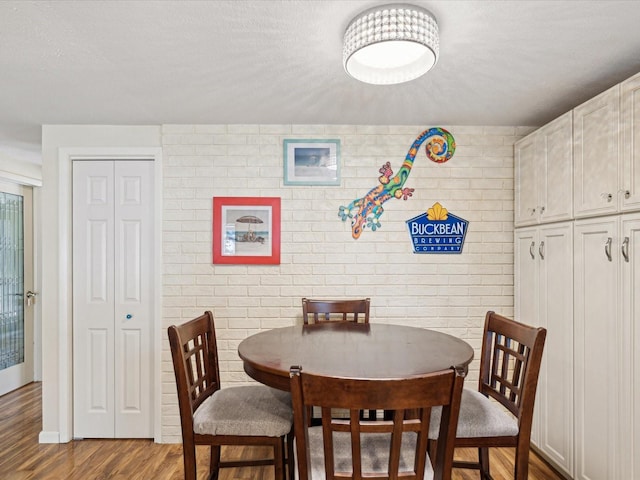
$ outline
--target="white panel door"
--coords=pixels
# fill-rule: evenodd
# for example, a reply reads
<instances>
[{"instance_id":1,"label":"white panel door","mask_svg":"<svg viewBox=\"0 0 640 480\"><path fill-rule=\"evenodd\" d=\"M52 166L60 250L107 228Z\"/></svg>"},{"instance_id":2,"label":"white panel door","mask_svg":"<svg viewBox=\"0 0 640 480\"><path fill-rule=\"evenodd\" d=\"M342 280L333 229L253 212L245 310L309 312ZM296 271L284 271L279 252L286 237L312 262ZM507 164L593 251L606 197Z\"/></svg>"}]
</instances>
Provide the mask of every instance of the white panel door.
<instances>
[{"instance_id":1,"label":"white panel door","mask_svg":"<svg viewBox=\"0 0 640 480\"><path fill-rule=\"evenodd\" d=\"M115 163L115 287L114 292L115 304L114 315L115 325L115 436L121 438L145 438L153 436L152 421L152 391L151 387L152 335L151 327L152 323L153 236L153 161L128 162L120 161Z\"/></svg>"},{"instance_id":2,"label":"white panel door","mask_svg":"<svg viewBox=\"0 0 640 480\"><path fill-rule=\"evenodd\" d=\"M575 342L574 347L575 397L575 453L576 457L575 480L613 480L618 478L618 446L619 426L618 421L619 375L620 326L618 320L618 273L617 250L615 246L618 222L617 218L606 217L576 221L574 231Z\"/></svg>"},{"instance_id":3,"label":"white panel door","mask_svg":"<svg viewBox=\"0 0 640 480\"><path fill-rule=\"evenodd\" d=\"M617 85L574 109L574 213L576 218L597 215L615 213L617 209L619 161L620 95L620 86Z\"/></svg>"},{"instance_id":4,"label":"white panel door","mask_svg":"<svg viewBox=\"0 0 640 480\"><path fill-rule=\"evenodd\" d=\"M539 290L538 322L533 324L547 329L547 335L542 362L534 417L539 424L540 434L537 446L559 469L569 476L573 476L573 334L573 222L566 222L557 224L541 226L538 231L539 245L537 251L539 266Z\"/></svg>"},{"instance_id":5,"label":"white panel door","mask_svg":"<svg viewBox=\"0 0 640 480\"><path fill-rule=\"evenodd\" d=\"M113 395L114 375L114 207L113 196L114 184L114 162L74 162L73 167L73 325L74 437L110 438L115 436Z\"/></svg>"},{"instance_id":6,"label":"white panel door","mask_svg":"<svg viewBox=\"0 0 640 480\"><path fill-rule=\"evenodd\" d=\"M152 437L151 338L151 302L153 210L151 204L153 197L152 161L75 161L73 165L73 277L74 417L74 436L99 438Z\"/></svg>"}]
</instances>

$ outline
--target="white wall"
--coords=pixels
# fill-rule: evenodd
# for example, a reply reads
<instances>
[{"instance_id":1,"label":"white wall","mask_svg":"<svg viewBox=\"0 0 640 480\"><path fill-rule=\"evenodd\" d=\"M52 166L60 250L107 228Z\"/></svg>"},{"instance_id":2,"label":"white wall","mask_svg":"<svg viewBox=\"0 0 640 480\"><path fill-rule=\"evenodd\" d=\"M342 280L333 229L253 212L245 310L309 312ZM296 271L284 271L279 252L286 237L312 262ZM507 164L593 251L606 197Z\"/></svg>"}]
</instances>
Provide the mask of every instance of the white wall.
<instances>
[{"instance_id":1,"label":"white wall","mask_svg":"<svg viewBox=\"0 0 640 480\"><path fill-rule=\"evenodd\" d=\"M71 332L71 171L69 159L62 154L64 150L91 151L98 149L114 149L141 148L151 151L160 147L160 126L61 126L45 125L42 130L43 180L41 214L42 250L42 326L43 344L42 348L43 376L42 400L43 410L43 426L39 441L47 443L69 440L71 433Z\"/></svg>"},{"instance_id":2,"label":"white wall","mask_svg":"<svg viewBox=\"0 0 640 480\"><path fill-rule=\"evenodd\" d=\"M260 330L301 323L301 297L372 297L372 322L394 323L432 328L466 339L478 352L485 312L490 308L506 315L513 315L513 143L532 129L509 127L447 127L456 138L457 149L453 158L443 165L430 162L421 149L405 186L416 189L409 201L393 199L385 203L379 231L366 230L357 241L351 237L350 224L339 219L338 208L363 195L378 184L379 168L388 160L395 173L400 167L411 143L424 129L441 125L409 126L233 125L164 125L162 139L164 160L163 229L163 341L162 364L163 398L162 441L180 441L179 419L172 366L165 331L167 326L184 322L210 308L214 314L219 345L223 386L249 382L236 351L239 341ZM212 200L214 196L277 196L282 198L282 258L279 266L212 265ZM283 140L295 138L337 138L341 140L342 181L339 187L283 186ZM423 212L437 201L454 214L470 222L462 255L413 254L405 221ZM478 363L474 361L467 382L476 383Z\"/></svg>"},{"instance_id":3,"label":"white wall","mask_svg":"<svg viewBox=\"0 0 640 480\"><path fill-rule=\"evenodd\" d=\"M42 186L42 166L35 164L9 157L7 155L0 152L0 178L4 179L8 181L24 185L35 186Z\"/></svg>"},{"instance_id":4,"label":"white wall","mask_svg":"<svg viewBox=\"0 0 640 480\"><path fill-rule=\"evenodd\" d=\"M69 434L71 407L70 337L71 333L70 168L59 163L62 151L102 148L162 148L163 159L162 232L162 326L161 406L162 442L180 441L179 417L166 331L168 325L183 322L210 308L215 314L219 343L223 385L249 383L236 352L239 341L261 330L301 322L300 297L372 297L372 321L429 327L459 336L478 348L486 309L494 309L507 315L513 315L513 143L532 129L509 127L447 127L457 139L455 156L445 164L431 163L421 150L405 186L416 189L409 201L393 199L386 202L380 231L366 230L357 241L352 238L349 224L339 220L338 209L377 185L380 165L388 161L397 172L414 138L430 126L214 125L167 125L157 126L43 126L42 250L43 372L43 428L40 441L59 441ZM212 265L212 200L213 196L277 196L282 198L282 261L278 266ZM337 138L341 140L342 181L339 187L283 186L283 140L294 138ZM437 201L454 214L470 222L462 255L414 255L404 221L424 212ZM468 382L476 382L478 364L474 362Z\"/></svg>"}]
</instances>

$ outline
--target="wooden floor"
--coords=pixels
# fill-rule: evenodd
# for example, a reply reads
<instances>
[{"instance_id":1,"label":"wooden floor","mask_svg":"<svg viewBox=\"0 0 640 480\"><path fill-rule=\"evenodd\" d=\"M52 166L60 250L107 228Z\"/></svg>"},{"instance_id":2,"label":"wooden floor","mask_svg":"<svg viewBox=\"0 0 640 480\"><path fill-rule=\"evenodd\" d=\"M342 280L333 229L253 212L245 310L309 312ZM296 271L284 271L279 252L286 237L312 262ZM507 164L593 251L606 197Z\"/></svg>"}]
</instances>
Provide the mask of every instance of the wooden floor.
<instances>
[{"instance_id":1,"label":"wooden floor","mask_svg":"<svg viewBox=\"0 0 640 480\"><path fill-rule=\"evenodd\" d=\"M105 479L128 480L179 480L183 478L182 455L181 445L156 444L149 440L81 440L63 444L38 444L38 436L41 430L41 383L33 383L0 398L0 480L101 480ZM220 475L220 480L273 480L273 467L224 469ZM512 479L512 469L513 455L511 449L495 449L491 453L491 468L495 480ZM529 480L560 480L563 479L536 456L532 454ZM223 449L223 455L233 456L268 455L268 450L248 447ZM198 478L205 478L208 466L208 448L198 446ZM454 480L476 480L480 477L476 471L454 470ZM474 451L461 451L456 454L462 458Z\"/></svg>"}]
</instances>

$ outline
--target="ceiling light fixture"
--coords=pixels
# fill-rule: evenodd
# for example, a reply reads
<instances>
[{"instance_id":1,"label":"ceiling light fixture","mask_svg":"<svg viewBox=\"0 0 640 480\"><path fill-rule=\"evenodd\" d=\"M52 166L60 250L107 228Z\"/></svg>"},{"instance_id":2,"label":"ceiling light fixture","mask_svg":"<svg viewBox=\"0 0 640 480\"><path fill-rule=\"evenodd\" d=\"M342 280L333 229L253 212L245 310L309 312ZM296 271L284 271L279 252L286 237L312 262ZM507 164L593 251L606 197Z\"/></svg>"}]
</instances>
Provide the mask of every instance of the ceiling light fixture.
<instances>
[{"instance_id":1,"label":"ceiling light fixture","mask_svg":"<svg viewBox=\"0 0 640 480\"><path fill-rule=\"evenodd\" d=\"M394 84L406 82L419 77L431 69L439 58L439 39L437 22L430 12L420 7L406 4L392 4L377 7L364 11L351 21L344 34L343 55L343 64L347 73L358 80L372 84Z\"/></svg>"}]
</instances>

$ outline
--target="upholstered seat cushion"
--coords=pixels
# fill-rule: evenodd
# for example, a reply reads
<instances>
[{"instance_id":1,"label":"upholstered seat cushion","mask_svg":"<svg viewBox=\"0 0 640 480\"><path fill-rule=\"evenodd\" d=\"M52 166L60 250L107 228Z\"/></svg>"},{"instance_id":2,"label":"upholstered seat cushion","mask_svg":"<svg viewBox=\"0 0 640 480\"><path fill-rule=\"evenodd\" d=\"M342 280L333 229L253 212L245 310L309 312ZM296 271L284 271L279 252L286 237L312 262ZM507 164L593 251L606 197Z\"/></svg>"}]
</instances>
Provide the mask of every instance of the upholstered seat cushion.
<instances>
[{"instance_id":1,"label":"upholstered seat cushion","mask_svg":"<svg viewBox=\"0 0 640 480\"><path fill-rule=\"evenodd\" d=\"M388 469L390 440L391 434L362 434L361 438L362 460L362 472L386 473ZM322 434L322 426L309 428L309 446L311 465L311 480L325 480L324 453ZM350 433L339 432L334 434L334 464L335 471L341 471L352 472ZM412 471L414 466L416 433L406 432L403 436L399 471ZM424 479L429 480L433 479L433 471L430 459L427 455ZM296 480L299 472L296 468Z\"/></svg>"},{"instance_id":2,"label":"upholstered seat cushion","mask_svg":"<svg viewBox=\"0 0 640 480\"><path fill-rule=\"evenodd\" d=\"M224 388L216 392L202 403L194 413L194 432L198 434L219 435L232 435L263 436L278 437L288 434L291 430L293 421L290 394L285 392L261 385Z\"/></svg>"},{"instance_id":3,"label":"upholstered seat cushion","mask_svg":"<svg viewBox=\"0 0 640 480\"><path fill-rule=\"evenodd\" d=\"M490 400L479 392L468 389L463 389L456 438L465 438L514 436L518 434L519 427L515 417L503 409L501 405L494 401ZM432 411L429 435L429 439L437 439L439 431L441 407L435 407Z\"/></svg>"}]
</instances>

